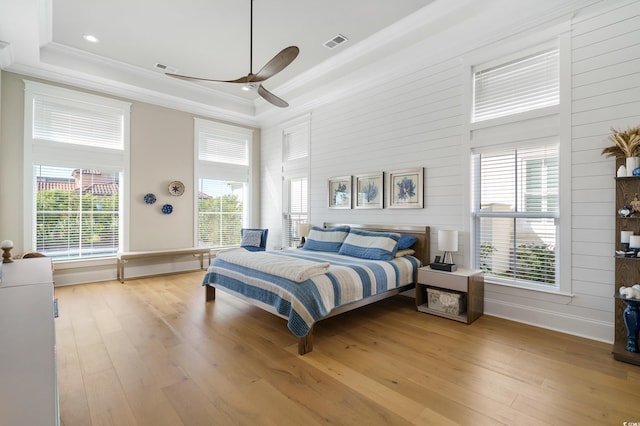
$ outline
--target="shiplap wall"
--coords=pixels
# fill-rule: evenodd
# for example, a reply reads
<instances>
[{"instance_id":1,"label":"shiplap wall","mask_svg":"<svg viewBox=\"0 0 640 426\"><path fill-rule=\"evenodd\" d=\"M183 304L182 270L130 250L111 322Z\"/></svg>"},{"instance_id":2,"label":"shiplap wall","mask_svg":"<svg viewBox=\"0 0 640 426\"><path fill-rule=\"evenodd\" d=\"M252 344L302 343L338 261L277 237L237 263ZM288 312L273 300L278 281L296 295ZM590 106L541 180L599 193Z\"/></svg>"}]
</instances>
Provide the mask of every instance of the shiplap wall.
<instances>
[{"instance_id":1,"label":"shiplap wall","mask_svg":"<svg viewBox=\"0 0 640 426\"><path fill-rule=\"evenodd\" d=\"M615 229L615 160L600 155L602 148L611 144L607 140L611 127L622 129L640 125L640 2L636 1L614 3L611 8L586 10L575 17L573 21L572 52L572 219L573 253L572 288L575 295L570 305L584 308L585 314L591 318L613 323L613 314ZM613 331L606 338L613 339Z\"/></svg>"},{"instance_id":2,"label":"shiplap wall","mask_svg":"<svg viewBox=\"0 0 640 426\"><path fill-rule=\"evenodd\" d=\"M435 237L438 229L456 229L461 232L460 247L455 262L469 267L468 245L470 228L468 169L469 150L465 142L465 68L460 54L435 60L431 57L422 68L408 69L405 75L311 111L310 218L312 223L332 222L398 224L426 224L432 227L432 254L437 252ZM486 284L485 312L491 314L608 342L613 341L613 324L614 176L614 161L600 156L611 126L626 128L640 123L640 1L610 1L597 3L577 13L571 20L572 38L572 138L571 179L572 295L560 296ZM411 168L425 167L425 209L335 210L327 208L327 181L329 177ZM282 217L281 152L281 123L262 130L262 225L269 227L271 249L279 246Z\"/></svg>"}]
</instances>

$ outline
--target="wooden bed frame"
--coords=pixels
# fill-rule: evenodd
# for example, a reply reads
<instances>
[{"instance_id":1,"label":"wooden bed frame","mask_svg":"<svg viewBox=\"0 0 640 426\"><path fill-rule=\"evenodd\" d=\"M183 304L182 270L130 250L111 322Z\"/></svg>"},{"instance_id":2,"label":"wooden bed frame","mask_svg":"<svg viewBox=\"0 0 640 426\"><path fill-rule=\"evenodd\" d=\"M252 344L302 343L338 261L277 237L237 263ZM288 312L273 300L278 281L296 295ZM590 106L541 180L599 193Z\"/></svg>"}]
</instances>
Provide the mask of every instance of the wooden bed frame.
<instances>
[{"instance_id":1,"label":"wooden bed frame","mask_svg":"<svg viewBox=\"0 0 640 426\"><path fill-rule=\"evenodd\" d=\"M430 261L430 226L400 225L372 225L350 224L324 223L324 227L332 227L336 226L347 225L353 228L374 231L392 232L414 236L418 239L412 247L415 251L414 256L420 260L424 265L428 265ZM337 307L330 312L324 319L332 317L376 302L391 297L415 287L415 283L417 279L417 271L413 283L375 295L359 301ZM258 301L249 298L239 293L222 288L220 289L239 298L251 304L267 311L282 318L287 319L286 317L278 313L273 307ZM313 350L312 328L306 336L298 338L298 354L303 355ZM215 300L215 292L216 288L211 284L205 286L205 298L206 302Z\"/></svg>"}]
</instances>

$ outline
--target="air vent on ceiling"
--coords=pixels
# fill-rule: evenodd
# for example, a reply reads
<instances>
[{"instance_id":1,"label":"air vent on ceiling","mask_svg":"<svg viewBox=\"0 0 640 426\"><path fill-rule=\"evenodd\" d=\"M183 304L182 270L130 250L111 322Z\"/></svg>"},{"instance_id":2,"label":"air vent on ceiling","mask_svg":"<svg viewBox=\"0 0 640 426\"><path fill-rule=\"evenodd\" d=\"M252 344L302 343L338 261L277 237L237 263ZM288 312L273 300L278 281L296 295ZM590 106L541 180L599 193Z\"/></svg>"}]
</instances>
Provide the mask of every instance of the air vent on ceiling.
<instances>
[{"instance_id":1,"label":"air vent on ceiling","mask_svg":"<svg viewBox=\"0 0 640 426\"><path fill-rule=\"evenodd\" d=\"M332 49L345 42L349 39L343 35L339 34L334 37L328 41L324 43L324 46L330 49Z\"/></svg>"},{"instance_id":2,"label":"air vent on ceiling","mask_svg":"<svg viewBox=\"0 0 640 426\"><path fill-rule=\"evenodd\" d=\"M175 73L177 72L177 68L173 67L158 63L156 63L155 66L156 69L164 73Z\"/></svg>"}]
</instances>

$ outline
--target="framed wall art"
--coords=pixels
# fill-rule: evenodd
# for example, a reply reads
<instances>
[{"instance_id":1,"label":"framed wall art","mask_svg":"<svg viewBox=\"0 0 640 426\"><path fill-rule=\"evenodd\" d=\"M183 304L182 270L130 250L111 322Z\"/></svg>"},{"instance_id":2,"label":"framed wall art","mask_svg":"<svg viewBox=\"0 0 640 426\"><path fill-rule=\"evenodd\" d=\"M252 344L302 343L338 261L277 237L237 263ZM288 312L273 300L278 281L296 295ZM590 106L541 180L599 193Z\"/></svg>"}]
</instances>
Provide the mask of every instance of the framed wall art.
<instances>
[{"instance_id":1,"label":"framed wall art","mask_svg":"<svg viewBox=\"0 0 640 426\"><path fill-rule=\"evenodd\" d=\"M424 168L408 169L388 172L387 177L387 185L388 191L387 204L388 208L424 208L424 202L423 196L424 188Z\"/></svg>"},{"instance_id":2,"label":"framed wall art","mask_svg":"<svg viewBox=\"0 0 640 426\"><path fill-rule=\"evenodd\" d=\"M328 200L329 208L340 209L351 209L352 176L342 176L340 177L333 177L328 179Z\"/></svg>"},{"instance_id":3,"label":"framed wall art","mask_svg":"<svg viewBox=\"0 0 640 426\"><path fill-rule=\"evenodd\" d=\"M379 209L383 208L383 189L384 185L383 176L383 172L376 173L357 175L354 178L355 206L356 209Z\"/></svg>"}]
</instances>

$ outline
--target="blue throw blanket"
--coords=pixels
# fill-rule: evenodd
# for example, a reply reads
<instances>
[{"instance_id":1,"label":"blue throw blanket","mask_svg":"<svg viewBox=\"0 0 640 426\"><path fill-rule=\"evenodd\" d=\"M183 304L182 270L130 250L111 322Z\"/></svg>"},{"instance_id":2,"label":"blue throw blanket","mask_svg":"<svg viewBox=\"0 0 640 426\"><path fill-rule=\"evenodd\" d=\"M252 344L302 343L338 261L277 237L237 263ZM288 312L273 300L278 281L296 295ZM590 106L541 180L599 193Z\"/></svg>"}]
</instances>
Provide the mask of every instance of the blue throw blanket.
<instances>
[{"instance_id":1,"label":"blue throw blanket","mask_svg":"<svg viewBox=\"0 0 640 426\"><path fill-rule=\"evenodd\" d=\"M203 280L203 285L212 285L217 288L230 290L271 306L280 314L288 319L288 327L296 337L304 337L316 322L329 314L334 308L413 283L414 271L422 265L419 260L408 255L388 261L375 261L325 252L317 252L305 250L269 251L270 254L295 259L330 264L327 273L313 276L301 282L292 281L286 278L249 267L251 256L257 253L247 252L247 261L231 263L219 257L213 260Z\"/></svg>"}]
</instances>

